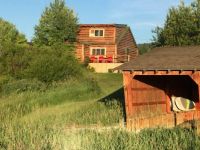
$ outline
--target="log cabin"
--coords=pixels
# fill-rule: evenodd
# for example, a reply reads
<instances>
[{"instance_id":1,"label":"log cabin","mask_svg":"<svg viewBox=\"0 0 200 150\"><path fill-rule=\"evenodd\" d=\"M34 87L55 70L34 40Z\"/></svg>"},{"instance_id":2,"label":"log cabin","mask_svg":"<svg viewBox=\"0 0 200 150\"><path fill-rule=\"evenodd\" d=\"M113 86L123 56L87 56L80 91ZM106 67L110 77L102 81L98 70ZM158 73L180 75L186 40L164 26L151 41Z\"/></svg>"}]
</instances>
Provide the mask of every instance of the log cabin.
<instances>
[{"instance_id":1,"label":"log cabin","mask_svg":"<svg viewBox=\"0 0 200 150\"><path fill-rule=\"evenodd\" d=\"M188 47L168 47L156 48L145 54L140 56L135 59L114 69L122 70L123 76L125 99L126 121L127 128L134 131L138 131L144 128L165 127L173 127L177 125L181 124L185 122L192 121L200 119L200 46L192 46ZM174 96L178 97L182 97L190 100L195 104L195 108L190 110L182 111L174 111L172 107L172 99Z\"/></svg>"},{"instance_id":2,"label":"log cabin","mask_svg":"<svg viewBox=\"0 0 200 150\"><path fill-rule=\"evenodd\" d=\"M104 72L111 67L110 70L111 69L120 65L125 62L127 62L135 58L138 54L138 49L134 38L130 28L126 25L122 24L80 24L79 27L76 48L76 57L82 62L83 62L87 59L89 59L91 67L97 67L95 68L97 72ZM103 70L101 69L104 68ZM97 70L100 69L99 71Z\"/></svg>"}]
</instances>

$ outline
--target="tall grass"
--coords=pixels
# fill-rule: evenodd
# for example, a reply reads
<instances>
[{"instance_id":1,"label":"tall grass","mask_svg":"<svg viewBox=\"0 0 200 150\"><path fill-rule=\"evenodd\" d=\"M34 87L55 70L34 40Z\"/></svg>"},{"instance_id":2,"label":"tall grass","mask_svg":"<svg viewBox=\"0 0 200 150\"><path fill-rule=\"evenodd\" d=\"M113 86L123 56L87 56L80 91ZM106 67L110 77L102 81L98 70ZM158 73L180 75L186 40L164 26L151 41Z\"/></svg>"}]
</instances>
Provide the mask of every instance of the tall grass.
<instances>
[{"instance_id":1,"label":"tall grass","mask_svg":"<svg viewBox=\"0 0 200 150\"><path fill-rule=\"evenodd\" d=\"M79 132L79 136L81 137L81 145L82 149L91 150L101 150L99 149L106 150L191 150L195 150L200 148L200 137L195 134L192 130L178 128L170 129L165 129L159 128L157 129L150 129L144 130L137 134L132 132L128 132L124 130L115 129L107 131L103 131L87 130Z\"/></svg>"},{"instance_id":2,"label":"tall grass","mask_svg":"<svg viewBox=\"0 0 200 150\"><path fill-rule=\"evenodd\" d=\"M123 129L113 129L120 121L123 117L121 103L116 99L122 97L114 92L122 86L122 79L121 75L115 74L93 74L88 77L95 80L79 80L75 79L53 83L51 86L44 90L27 90L19 92L15 91L15 87L11 89L9 94L4 94L0 96L0 149L7 150L36 150L53 149L57 150L61 149L72 150L132 150L177 149L200 149L200 138L192 130L176 128L174 129L152 129L144 130L137 134ZM17 84L16 89L21 88Z\"/></svg>"},{"instance_id":3,"label":"tall grass","mask_svg":"<svg viewBox=\"0 0 200 150\"><path fill-rule=\"evenodd\" d=\"M44 90L29 90L19 91L23 82L18 83L14 82L16 86L12 88L8 94L2 93L0 100L0 149L63 149L63 139L65 139L66 133L62 132L67 128L74 126L81 126L97 124L100 125L110 125L118 123L122 117L121 108L120 104L116 101L111 105L105 105L105 103L98 101L103 97L116 89L116 88L121 86L121 75L115 75L109 74L105 75L101 74L94 74L87 78L92 78L92 80L88 79L85 80L73 79L65 81L53 83L51 86ZM117 80L108 80L108 78L112 78Z\"/></svg>"}]
</instances>

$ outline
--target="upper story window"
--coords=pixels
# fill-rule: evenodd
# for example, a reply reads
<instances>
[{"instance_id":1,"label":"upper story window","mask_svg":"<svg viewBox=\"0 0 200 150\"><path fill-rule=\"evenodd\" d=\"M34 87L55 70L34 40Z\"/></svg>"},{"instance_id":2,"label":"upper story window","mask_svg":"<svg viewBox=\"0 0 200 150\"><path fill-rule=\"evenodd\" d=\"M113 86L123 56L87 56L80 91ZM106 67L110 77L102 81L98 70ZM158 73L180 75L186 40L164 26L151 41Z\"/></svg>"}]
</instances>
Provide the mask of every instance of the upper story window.
<instances>
[{"instance_id":1,"label":"upper story window","mask_svg":"<svg viewBox=\"0 0 200 150\"><path fill-rule=\"evenodd\" d=\"M104 37L104 29L90 29L90 34L89 32L90 37Z\"/></svg>"}]
</instances>

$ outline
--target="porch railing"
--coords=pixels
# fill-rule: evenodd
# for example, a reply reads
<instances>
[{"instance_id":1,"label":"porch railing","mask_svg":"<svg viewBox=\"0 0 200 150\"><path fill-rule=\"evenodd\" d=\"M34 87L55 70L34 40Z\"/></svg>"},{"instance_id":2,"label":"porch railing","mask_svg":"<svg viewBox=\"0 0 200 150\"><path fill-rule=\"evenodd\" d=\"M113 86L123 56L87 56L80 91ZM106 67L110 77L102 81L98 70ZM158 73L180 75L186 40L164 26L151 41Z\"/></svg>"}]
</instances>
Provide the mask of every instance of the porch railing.
<instances>
[{"instance_id":1,"label":"porch railing","mask_svg":"<svg viewBox=\"0 0 200 150\"><path fill-rule=\"evenodd\" d=\"M107 56L97 55L99 56L94 55L90 55L92 56L89 56L90 63L124 63L130 61L130 55L119 55Z\"/></svg>"}]
</instances>

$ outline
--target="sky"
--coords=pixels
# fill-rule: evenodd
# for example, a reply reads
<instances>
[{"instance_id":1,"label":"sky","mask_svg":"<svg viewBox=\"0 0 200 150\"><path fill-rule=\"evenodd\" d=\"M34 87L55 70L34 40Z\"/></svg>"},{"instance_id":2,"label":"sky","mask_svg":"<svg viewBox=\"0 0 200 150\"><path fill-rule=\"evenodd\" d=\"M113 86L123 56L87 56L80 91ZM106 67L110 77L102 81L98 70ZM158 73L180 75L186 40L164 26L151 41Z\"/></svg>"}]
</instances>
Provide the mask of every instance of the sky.
<instances>
[{"instance_id":1,"label":"sky","mask_svg":"<svg viewBox=\"0 0 200 150\"><path fill-rule=\"evenodd\" d=\"M120 24L126 24L130 26L134 36L137 43L146 43L151 42L153 36L152 31L156 26L161 26L163 25L169 8L173 6L177 6L181 0L66 0L66 5L70 8L74 10L77 15L79 19L79 24L95 24L99 23L104 24L111 24L115 23ZM42 13L52 0L0 0L0 17L15 24L18 30L26 35L27 39L30 41L34 35L34 28L39 22ZM189 4L194 0L183 0L185 4Z\"/></svg>"}]
</instances>

